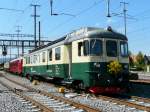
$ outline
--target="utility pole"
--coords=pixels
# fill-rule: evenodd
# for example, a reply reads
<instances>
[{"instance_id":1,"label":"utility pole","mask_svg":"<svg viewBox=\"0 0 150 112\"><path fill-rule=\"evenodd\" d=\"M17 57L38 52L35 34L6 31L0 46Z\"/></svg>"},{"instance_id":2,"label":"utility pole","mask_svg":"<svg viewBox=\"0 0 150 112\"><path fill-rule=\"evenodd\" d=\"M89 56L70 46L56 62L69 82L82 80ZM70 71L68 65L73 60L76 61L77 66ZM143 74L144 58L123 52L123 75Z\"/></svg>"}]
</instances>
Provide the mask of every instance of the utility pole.
<instances>
[{"instance_id":1,"label":"utility pole","mask_svg":"<svg viewBox=\"0 0 150 112\"><path fill-rule=\"evenodd\" d=\"M17 35L18 43L17 41L18 47L18 49L17 47L18 51L18 58L19 56L19 35L21 31L20 28L23 26L16 26L17 28L16 33L17 31Z\"/></svg>"},{"instance_id":2,"label":"utility pole","mask_svg":"<svg viewBox=\"0 0 150 112\"><path fill-rule=\"evenodd\" d=\"M40 43L41 40L41 24L39 20L39 47L41 44L40 45L41 41Z\"/></svg>"},{"instance_id":3,"label":"utility pole","mask_svg":"<svg viewBox=\"0 0 150 112\"><path fill-rule=\"evenodd\" d=\"M36 36L36 21L37 17L41 17L38 15L37 14L37 7L41 6L39 5L33 5L33 4L30 6L34 7L34 15L31 16L34 17L34 37L35 45L35 49L37 47Z\"/></svg>"},{"instance_id":4,"label":"utility pole","mask_svg":"<svg viewBox=\"0 0 150 112\"><path fill-rule=\"evenodd\" d=\"M11 59L11 41L10 43L10 61ZM11 39L12 39L12 38L11 37Z\"/></svg>"},{"instance_id":5,"label":"utility pole","mask_svg":"<svg viewBox=\"0 0 150 112\"><path fill-rule=\"evenodd\" d=\"M110 0L107 0L107 17L111 17L110 14Z\"/></svg>"},{"instance_id":6,"label":"utility pole","mask_svg":"<svg viewBox=\"0 0 150 112\"><path fill-rule=\"evenodd\" d=\"M124 28L125 34L126 36L127 26L127 16L126 11L127 13L126 5L129 4L125 2L121 2L119 3L123 4L123 9L124 21Z\"/></svg>"},{"instance_id":7,"label":"utility pole","mask_svg":"<svg viewBox=\"0 0 150 112\"><path fill-rule=\"evenodd\" d=\"M53 0L50 0L50 5L51 11L50 9L51 13L51 17L53 14Z\"/></svg>"}]
</instances>

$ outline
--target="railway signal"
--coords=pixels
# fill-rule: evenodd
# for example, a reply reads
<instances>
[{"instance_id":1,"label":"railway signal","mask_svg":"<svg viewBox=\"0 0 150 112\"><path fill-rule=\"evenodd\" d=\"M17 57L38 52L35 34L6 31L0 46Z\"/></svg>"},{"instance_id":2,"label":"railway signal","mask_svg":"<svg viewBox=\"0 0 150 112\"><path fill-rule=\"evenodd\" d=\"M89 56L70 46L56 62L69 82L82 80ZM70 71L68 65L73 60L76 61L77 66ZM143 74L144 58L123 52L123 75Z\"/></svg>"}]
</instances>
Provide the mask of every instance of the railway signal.
<instances>
[{"instance_id":1,"label":"railway signal","mask_svg":"<svg viewBox=\"0 0 150 112\"><path fill-rule=\"evenodd\" d=\"M5 45L3 45L2 48L2 52L3 56L6 56L7 54L7 49Z\"/></svg>"}]
</instances>

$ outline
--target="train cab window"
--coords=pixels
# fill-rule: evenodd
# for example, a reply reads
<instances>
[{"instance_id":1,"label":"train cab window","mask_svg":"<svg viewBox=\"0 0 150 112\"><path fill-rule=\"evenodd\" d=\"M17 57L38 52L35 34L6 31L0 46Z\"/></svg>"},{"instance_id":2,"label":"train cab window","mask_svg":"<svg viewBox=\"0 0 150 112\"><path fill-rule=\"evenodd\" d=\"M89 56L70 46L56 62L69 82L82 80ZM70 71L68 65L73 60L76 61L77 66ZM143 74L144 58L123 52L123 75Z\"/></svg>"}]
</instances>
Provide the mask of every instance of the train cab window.
<instances>
[{"instance_id":1,"label":"train cab window","mask_svg":"<svg viewBox=\"0 0 150 112\"><path fill-rule=\"evenodd\" d=\"M127 57L128 55L128 44L125 42L120 42L120 55L123 57Z\"/></svg>"},{"instance_id":2,"label":"train cab window","mask_svg":"<svg viewBox=\"0 0 150 112\"><path fill-rule=\"evenodd\" d=\"M79 42L78 45L78 56L81 56L83 51L82 50L83 46L83 42Z\"/></svg>"},{"instance_id":3,"label":"train cab window","mask_svg":"<svg viewBox=\"0 0 150 112\"><path fill-rule=\"evenodd\" d=\"M49 61L52 61L52 49L50 49L48 50L49 56Z\"/></svg>"},{"instance_id":4,"label":"train cab window","mask_svg":"<svg viewBox=\"0 0 150 112\"><path fill-rule=\"evenodd\" d=\"M55 49L55 60L60 60L61 56L61 51L60 47L59 47Z\"/></svg>"},{"instance_id":5,"label":"train cab window","mask_svg":"<svg viewBox=\"0 0 150 112\"><path fill-rule=\"evenodd\" d=\"M90 42L90 55L93 56L97 56L101 55L103 50L101 49L103 49L102 45L102 41L97 39L92 39Z\"/></svg>"},{"instance_id":6,"label":"train cab window","mask_svg":"<svg viewBox=\"0 0 150 112\"><path fill-rule=\"evenodd\" d=\"M42 62L45 62L45 52L43 52L42 55Z\"/></svg>"},{"instance_id":7,"label":"train cab window","mask_svg":"<svg viewBox=\"0 0 150 112\"><path fill-rule=\"evenodd\" d=\"M90 55L89 54L89 42L90 41L86 40L83 42L84 50L84 56Z\"/></svg>"},{"instance_id":8,"label":"train cab window","mask_svg":"<svg viewBox=\"0 0 150 112\"><path fill-rule=\"evenodd\" d=\"M106 48L107 56L112 57L116 57L117 55L117 42L115 41L109 40L107 41L106 42Z\"/></svg>"}]
</instances>

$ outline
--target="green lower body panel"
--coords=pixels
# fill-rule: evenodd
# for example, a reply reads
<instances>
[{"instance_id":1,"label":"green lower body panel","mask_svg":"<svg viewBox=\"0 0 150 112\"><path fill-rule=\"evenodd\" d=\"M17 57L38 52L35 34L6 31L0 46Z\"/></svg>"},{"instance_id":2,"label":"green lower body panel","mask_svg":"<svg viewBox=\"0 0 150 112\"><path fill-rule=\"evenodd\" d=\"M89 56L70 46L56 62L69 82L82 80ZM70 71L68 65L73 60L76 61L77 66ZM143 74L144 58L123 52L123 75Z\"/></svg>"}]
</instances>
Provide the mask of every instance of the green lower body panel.
<instances>
[{"instance_id":1,"label":"green lower body panel","mask_svg":"<svg viewBox=\"0 0 150 112\"><path fill-rule=\"evenodd\" d=\"M101 67L97 67L93 64L95 64L95 62L91 62L87 63L72 63L71 68L71 76L72 80L79 80L83 82L85 87L100 86L107 86L112 85L116 83L116 78L118 81L118 76L117 78L114 76L107 73L107 65L108 63L103 62L99 62L100 66ZM61 78L65 80L65 79L69 79L69 64L57 64L55 65L36 66L29 66L31 67L23 66L24 74L32 74L39 75L44 77L45 76L57 78ZM127 69L126 71L128 71Z\"/></svg>"},{"instance_id":2,"label":"green lower body panel","mask_svg":"<svg viewBox=\"0 0 150 112\"><path fill-rule=\"evenodd\" d=\"M48 65L40 66L25 66L23 67L24 75L29 74L35 75L39 75L45 77L43 76L55 77L62 78L66 78L68 74L68 65L66 64L57 64L55 65L50 65L46 66Z\"/></svg>"}]
</instances>

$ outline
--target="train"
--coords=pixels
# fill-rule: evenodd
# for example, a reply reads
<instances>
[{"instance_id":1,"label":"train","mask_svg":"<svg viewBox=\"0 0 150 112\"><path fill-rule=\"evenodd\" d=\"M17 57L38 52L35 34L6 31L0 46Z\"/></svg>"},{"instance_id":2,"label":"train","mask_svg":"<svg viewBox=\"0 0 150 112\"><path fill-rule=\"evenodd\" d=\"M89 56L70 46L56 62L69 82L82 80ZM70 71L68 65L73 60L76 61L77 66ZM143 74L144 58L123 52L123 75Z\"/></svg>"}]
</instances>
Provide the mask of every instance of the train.
<instances>
[{"instance_id":1,"label":"train","mask_svg":"<svg viewBox=\"0 0 150 112\"><path fill-rule=\"evenodd\" d=\"M46 45L38 47L39 48L34 49L29 53L25 55L21 58L15 60L22 60L17 63L22 62L19 64L13 64L16 66L21 66L19 69L23 71L17 71L19 75L21 73L31 81L37 79L43 78L53 80L53 82L58 83L76 88L85 89L91 92L96 94L103 93L119 93L125 90L129 87L129 67L128 44L128 40L126 36L122 34L115 31L110 27L106 29L93 27L83 27L65 35L62 37L51 42Z\"/></svg>"},{"instance_id":2,"label":"train","mask_svg":"<svg viewBox=\"0 0 150 112\"><path fill-rule=\"evenodd\" d=\"M23 61L22 57L19 57L19 58L11 60L12 61L6 62L4 64L4 70L11 73L16 74L21 76L23 72Z\"/></svg>"}]
</instances>

